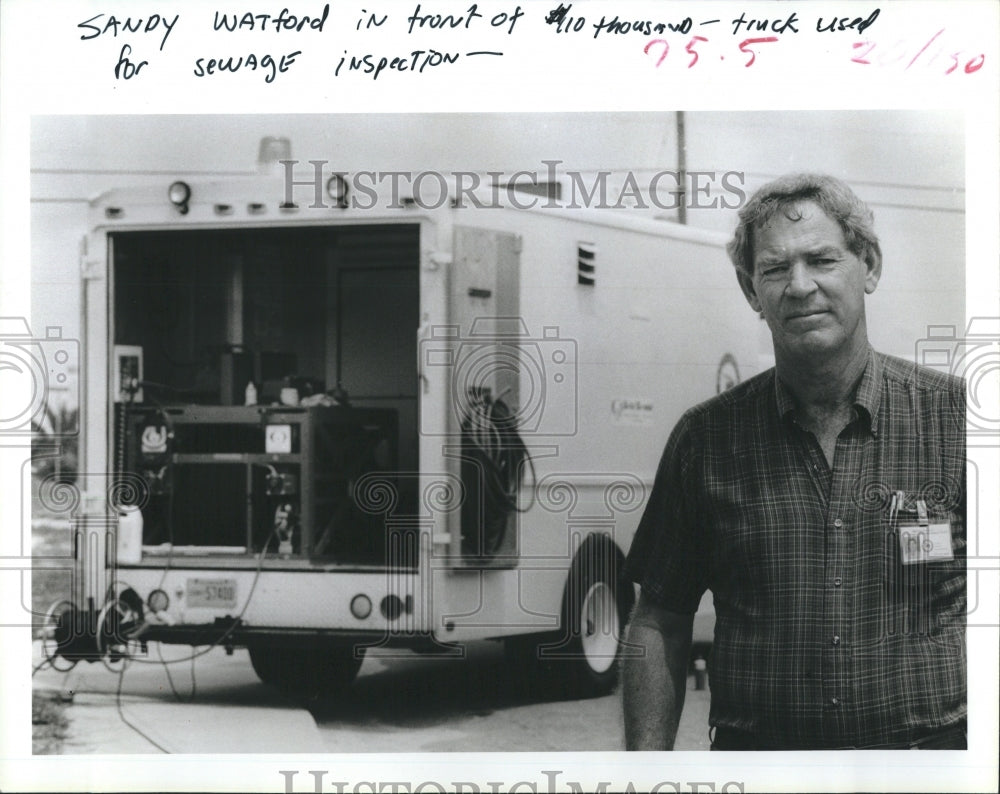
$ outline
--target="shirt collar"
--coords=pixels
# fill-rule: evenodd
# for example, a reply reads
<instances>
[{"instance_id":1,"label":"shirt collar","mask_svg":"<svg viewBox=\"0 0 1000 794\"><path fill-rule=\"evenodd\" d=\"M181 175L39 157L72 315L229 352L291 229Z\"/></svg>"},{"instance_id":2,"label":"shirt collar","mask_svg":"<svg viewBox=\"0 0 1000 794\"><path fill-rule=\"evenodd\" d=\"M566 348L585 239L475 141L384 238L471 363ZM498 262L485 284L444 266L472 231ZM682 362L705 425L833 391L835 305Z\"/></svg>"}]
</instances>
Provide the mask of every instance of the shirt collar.
<instances>
[{"instance_id":1,"label":"shirt collar","mask_svg":"<svg viewBox=\"0 0 1000 794\"><path fill-rule=\"evenodd\" d=\"M854 403L859 418L867 418L872 435L877 435L879 422L878 411L881 403L883 380L882 375L883 365L879 355L869 346L866 366L856 392ZM795 401L791 392L778 376L775 369L774 381L776 405L780 416L787 420L795 410Z\"/></svg>"}]
</instances>

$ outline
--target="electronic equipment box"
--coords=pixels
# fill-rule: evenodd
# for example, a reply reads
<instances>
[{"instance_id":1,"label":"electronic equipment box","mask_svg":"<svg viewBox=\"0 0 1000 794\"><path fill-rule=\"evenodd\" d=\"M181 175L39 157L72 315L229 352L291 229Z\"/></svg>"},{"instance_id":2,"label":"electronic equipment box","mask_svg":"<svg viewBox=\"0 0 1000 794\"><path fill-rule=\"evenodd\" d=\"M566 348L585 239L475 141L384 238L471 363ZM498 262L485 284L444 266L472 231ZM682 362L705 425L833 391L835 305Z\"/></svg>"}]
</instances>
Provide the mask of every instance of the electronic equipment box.
<instances>
[{"instance_id":1,"label":"electronic equipment box","mask_svg":"<svg viewBox=\"0 0 1000 794\"><path fill-rule=\"evenodd\" d=\"M258 554L263 550L285 558L338 558L342 561L361 562L381 559L379 518L357 501L354 491L362 476L373 471L390 472L396 469L397 420L395 410L346 407L228 406L158 406L144 405L119 405L119 448L127 476L137 477L135 491L143 513L143 546L145 554Z\"/></svg>"}]
</instances>

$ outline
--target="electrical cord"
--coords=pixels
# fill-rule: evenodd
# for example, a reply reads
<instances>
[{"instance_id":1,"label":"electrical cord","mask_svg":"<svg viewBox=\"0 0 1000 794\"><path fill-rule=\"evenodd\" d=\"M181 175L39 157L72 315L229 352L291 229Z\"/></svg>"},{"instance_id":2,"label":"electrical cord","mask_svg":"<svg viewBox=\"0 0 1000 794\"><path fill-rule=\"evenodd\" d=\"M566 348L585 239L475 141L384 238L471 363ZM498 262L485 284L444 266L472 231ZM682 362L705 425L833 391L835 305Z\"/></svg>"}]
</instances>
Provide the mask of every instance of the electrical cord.
<instances>
[{"instance_id":1,"label":"electrical cord","mask_svg":"<svg viewBox=\"0 0 1000 794\"><path fill-rule=\"evenodd\" d=\"M122 692L125 672L128 666L128 658L127 656L119 673L116 695L116 709L120 719L127 726L163 753L170 754L170 751L151 737L125 716L122 698Z\"/></svg>"},{"instance_id":2,"label":"electrical cord","mask_svg":"<svg viewBox=\"0 0 1000 794\"><path fill-rule=\"evenodd\" d=\"M467 413L461 424L463 441L471 447L474 461L480 463L483 474L483 522L485 529L481 553L492 556L498 552L505 535L506 519L513 512L523 513L528 511L536 501L536 475L533 461L517 430L516 418L502 398L506 391L493 400L484 389L474 393ZM531 474L530 502L522 508L519 504L525 465ZM492 531L499 526L501 531Z\"/></svg>"},{"instance_id":3,"label":"electrical cord","mask_svg":"<svg viewBox=\"0 0 1000 794\"><path fill-rule=\"evenodd\" d=\"M42 662L32 673L32 677L47 664L60 673L70 672L77 663L76 659L66 659L69 665L68 667L60 667L55 663L59 657L59 646L58 639L55 635L59 628L64 615L73 611L74 607L73 603L65 599L54 601L47 609L40 635L41 641L41 651L44 658ZM57 611L64 606L69 609L61 613Z\"/></svg>"},{"instance_id":4,"label":"electrical cord","mask_svg":"<svg viewBox=\"0 0 1000 794\"><path fill-rule=\"evenodd\" d=\"M122 722L163 753L169 754L170 751L157 742L126 717L123 706L122 697L122 692L125 672L129 661L129 656L124 656L121 670L117 672L118 678L116 690L116 710ZM63 670L57 667L54 662L54 657L48 656L40 663L34 667L31 674L32 679L40 671L48 667L64 674L64 683L76 665L74 660L73 667ZM167 673L173 690L173 683L168 670ZM193 700L194 688L191 695ZM174 688L175 698L177 693Z\"/></svg>"},{"instance_id":5,"label":"electrical cord","mask_svg":"<svg viewBox=\"0 0 1000 794\"><path fill-rule=\"evenodd\" d=\"M489 479L487 483L490 493L510 512L527 512L535 502L535 474L534 463L516 428L516 418L502 399L504 392L494 401L487 393L480 393L470 405L470 411L462 424L463 435L482 456L489 465L486 470ZM532 485L530 492L532 498L526 507L519 507L517 499L519 494L523 475L522 467L526 462L531 473Z\"/></svg>"},{"instance_id":6,"label":"electrical cord","mask_svg":"<svg viewBox=\"0 0 1000 794\"><path fill-rule=\"evenodd\" d=\"M174 525L173 516L174 502L173 473L173 454L171 448L175 435L175 431L173 421L165 407L157 401L154 395L150 393L150 399L154 406L163 418L166 431L166 463L157 478L162 481L166 492L165 522L168 534L168 551L160 580L157 589L162 588L173 563L173 537ZM149 383L150 386L156 386L160 384Z\"/></svg>"},{"instance_id":7,"label":"electrical cord","mask_svg":"<svg viewBox=\"0 0 1000 794\"><path fill-rule=\"evenodd\" d=\"M165 482L166 506L164 520L167 527L167 553L165 557L162 573L157 588L162 587L174 563L174 490L171 482ZM148 398L163 419L166 430L166 440L167 446L166 463L161 472L167 469L167 474L158 478L162 480L172 479L173 467L173 457L170 447L175 437L174 423L166 408L150 393ZM135 387L171 388L164 384L148 381L137 381ZM267 469L270 475L278 476L277 468L269 464L253 464ZM262 550L262 555L270 543L270 535ZM123 452L121 470L124 470L124 454Z\"/></svg>"},{"instance_id":8,"label":"electrical cord","mask_svg":"<svg viewBox=\"0 0 1000 794\"><path fill-rule=\"evenodd\" d=\"M235 629L250 604L258 583L262 570L264 558L272 541L277 538L276 532L272 530L258 555L254 578L246 600L239 613L227 629L207 646L189 656L174 660L157 662L132 657L132 661L141 664L173 664L190 660L193 664L194 660L208 653L223 642ZM157 587L161 589L173 565L173 488L166 488L167 502L165 518L168 532L168 550L159 582ZM166 430L166 440L169 445L174 437L174 424L165 407L150 393L148 398L163 419ZM136 381L129 396L134 395L134 390L141 386L160 388L166 386L150 381ZM119 449L122 470L124 470L124 440ZM142 624L134 635L135 640L141 638L146 626ZM276 474L277 470L272 466L264 464L271 474ZM168 445L167 467L172 465ZM109 588L109 594L114 592L115 582ZM176 696L180 699L179 694L170 682ZM122 426L126 425L123 412ZM124 429L119 437L124 439Z\"/></svg>"},{"instance_id":9,"label":"electrical cord","mask_svg":"<svg viewBox=\"0 0 1000 794\"><path fill-rule=\"evenodd\" d=\"M186 696L182 696L175 685L170 669L170 665L175 663L175 659L168 662L162 655L162 643L157 643L157 654L167 676L168 683L176 701L183 703L188 703L193 702L197 694L197 684L195 670L195 656L189 657L191 664L191 690L190 694Z\"/></svg>"},{"instance_id":10,"label":"electrical cord","mask_svg":"<svg viewBox=\"0 0 1000 794\"><path fill-rule=\"evenodd\" d=\"M239 612L226 629L209 644L185 657L169 660L163 658L161 645L157 643L158 660L149 661L131 656L126 650L123 654L116 692L116 710L122 722L163 753L170 752L133 722L125 715L122 699L122 693L125 673L130 663L145 664L160 664L164 669L173 695L178 702L191 702L197 695L197 682L195 670L195 660L222 644L235 630L252 601L262 572L264 559L272 540L278 537L273 529L259 552L253 581L244 603ZM116 452L118 471L124 473L126 462L126 440L129 407L138 388L142 386L157 387L162 385L146 381L133 381L128 393L129 401L122 404L118 419L118 441ZM182 696L175 684L169 666L185 661L191 662L192 688L190 695ZM173 490L168 486L166 514L169 550L160 581L159 587L164 583L173 563ZM150 394L150 401L163 419L166 432L166 442L168 446L166 469L171 465L169 445L174 437L173 421L165 407ZM32 670L32 676L49 666L58 671L54 655L46 653L46 658ZM120 588L128 588L129 584L119 581L109 585L108 592L111 597L118 598L114 593ZM144 620L128 640L140 640L148 625ZM267 466L271 474L275 473L273 467Z\"/></svg>"},{"instance_id":11,"label":"electrical cord","mask_svg":"<svg viewBox=\"0 0 1000 794\"><path fill-rule=\"evenodd\" d=\"M135 395L140 388L146 388L149 401L163 420L165 431L165 464L155 476L164 485L166 500L164 520L167 526L168 540L168 550L159 586L161 587L171 569L173 560L173 501L174 497L172 485L168 480L172 478L172 453L171 448L175 434L174 423L167 409L155 396L152 390L159 389L169 390L171 386L152 381L133 379L127 386L128 401L122 404L118 429L119 435L116 453L118 457L117 466L118 473L124 473L126 466L126 439L128 428L128 410L134 403Z\"/></svg>"},{"instance_id":12,"label":"electrical cord","mask_svg":"<svg viewBox=\"0 0 1000 794\"><path fill-rule=\"evenodd\" d=\"M235 629L251 602L259 580L266 551L276 534L272 533L259 554L254 579L244 604L239 613L227 629L209 645L189 656L170 660L162 659L162 649L158 646L159 660L145 660L125 655L119 676L116 699L117 712L123 723L145 739L162 752L169 754L170 752L127 718L124 712L121 696L125 673L129 663L146 664L160 664L164 667L172 693L178 702L191 702L196 695L197 690L194 660L208 653L223 642ZM192 667L192 694L186 698L179 694L169 670L170 665L179 663L190 660ZM141 637L143 626L135 634L134 639Z\"/></svg>"},{"instance_id":13,"label":"electrical cord","mask_svg":"<svg viewBox=\"0 0 1000 794\"><path fill-rule=\"evenodd\" d=\"M223 643L233 632L252 601L262 570L264 557L276 534L272 532L258 555L254 578L249 592L243 605L231 624L216 638L206 646L195 646L201 649L185 657L168 660L163 660L163 664L169 665L194 660L206 654ZM139 664L160 664L161 662L154 660L147 660L134 657L129 657L132 662ZM149 624L143 623L133 635L132 639L141 639L142 634ZM127 588L127 584L121 583Z\"/></svg>"},{"instance_id":14,"label":"electrical cord","mask_svg":"<svg viewBox=\"0 0 1000 794\"><path fill-rule=\"evenodd\" d=\"M31 675L32 678L39 672L47 667L52 667L53 669L57 669L50 658L46 658L41 661L38 665L33 668Z\"/></svg>"},{"instance_id":15,"label":"electrical cord","mask_svg":"<svg viewBox=\"0 0 1000 794\"><path fill-rule=\"evenodd\" d=\"M116 710L122 722L162 752L169 754L169 751L126 717L122 700L122 692L125 672L130 658L126 655L123 659L122 669L118 673L118 680L116 690ZM63 684L77 664L75 660L69 669L61 669L56 666L55 661L56 655L47 655L32 671L32 679L40 671L48 667L64 674Z\"/></svg>"}]
</instances>

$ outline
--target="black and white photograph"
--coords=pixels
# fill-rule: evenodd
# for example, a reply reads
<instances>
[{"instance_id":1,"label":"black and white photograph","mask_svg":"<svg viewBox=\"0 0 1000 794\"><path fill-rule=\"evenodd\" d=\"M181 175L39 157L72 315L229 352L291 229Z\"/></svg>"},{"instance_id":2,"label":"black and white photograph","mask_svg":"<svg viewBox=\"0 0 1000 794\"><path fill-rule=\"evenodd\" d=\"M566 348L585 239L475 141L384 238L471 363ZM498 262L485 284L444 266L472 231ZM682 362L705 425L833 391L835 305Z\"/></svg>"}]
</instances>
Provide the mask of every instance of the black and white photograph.
<instances>
[{"instance_id":1,"label":"black and white photograph","mask_svg":"<svg viewBox=\"0 0 1000 794\"><path fill-rule=\"evenodd\" d=\"M850 3L827 23L819 6L637 3L627 18L601 2L547 5L387 4L382 9L313 4L200 11L201 38L184 38L189 3L62 9L62 37L101 60L94 108L57 90L4 114L4 152L22 157L3 191L2 421L4 584L1 786L15 790L534 791L987 790L996 780L997 473L1000 331L996 260L996 131L995 44L921 27L901 11L941 5ZM547 103L513 54L520 32L604 54L630 49L648 80L684 67L715 94L617 103L584 96ZM737 101L696 68L746 79L756 65L766 84L818 91L823 68L794 76L768 69L770 52L802 58L804 28L838 37L888 88L922 68L933 103L850 97L851 81L830 96L778 102L759 92ZM413 52L382 58L372 38L396 23ZM341 92L309 97L307 70L329 67ZM500 92L494 109L470 91L472 70L498 70L478 90ZM214 106L191 100L181 80L224 94ZM590 63L579 74L603 93L615 83ZM351 35L328 45L320 68L308 56L335 28ZM996 23L996 13L972 2L968 17ZM186 65L164 80L169 53ZM414 50L420 35L444 48Z\"/></svg>"}]
</instances>

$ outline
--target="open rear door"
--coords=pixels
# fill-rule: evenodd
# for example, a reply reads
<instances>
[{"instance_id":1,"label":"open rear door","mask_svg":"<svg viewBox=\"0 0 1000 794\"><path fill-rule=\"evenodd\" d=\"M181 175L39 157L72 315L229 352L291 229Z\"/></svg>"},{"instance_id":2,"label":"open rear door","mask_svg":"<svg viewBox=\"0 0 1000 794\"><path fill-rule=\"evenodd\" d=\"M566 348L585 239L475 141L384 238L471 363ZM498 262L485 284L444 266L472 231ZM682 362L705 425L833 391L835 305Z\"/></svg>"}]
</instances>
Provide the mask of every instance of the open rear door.
<instances>
[{"instance_id":1,"label":"open rear door","mask_svg":"<svg viewBox=\"0 0 1000 794\"><path fill-rule=\"evenodd\" d=\"M446 453L462 482L465 497L460 516L460 532L452 532L451 552L466 564L508 566L517 565L516 513L523 452L516 431L521 409L522 345L528 332L521 317L519 301L520 238L516 234L463 227L454 228L453 257L449 290L450 365L447 426L450 442Z\"/></svg>"}]
</instances>

